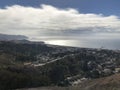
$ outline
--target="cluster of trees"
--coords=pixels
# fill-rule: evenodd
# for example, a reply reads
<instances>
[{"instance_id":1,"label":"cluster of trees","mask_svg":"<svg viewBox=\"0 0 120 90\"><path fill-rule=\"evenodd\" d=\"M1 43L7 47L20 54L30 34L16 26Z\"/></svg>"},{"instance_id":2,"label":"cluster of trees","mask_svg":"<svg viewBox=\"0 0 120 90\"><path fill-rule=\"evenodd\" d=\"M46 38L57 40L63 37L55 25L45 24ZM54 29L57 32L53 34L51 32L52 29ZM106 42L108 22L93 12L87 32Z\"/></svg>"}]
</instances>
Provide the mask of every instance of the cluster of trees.
<instances>
[{"instance_id":1,"label":"cluster of trees","mask_svg":"<svg viewBox=\"0 0 120 90\"><path fill-rule=\"evenodd\" d=\"M16 66L13 66L9 67L0 69L0 78L1 76L0 81L0 90L10 90L20 88L34 87L45 86L50 85L50 81L48 77L46 76L41 75L38 70L37 72L36 69L23 67L23 66L20 67Z\"/></svg>"},{"instance_id":2,"label":"cluster of trees","mask_svg":"<svg viewBox=\"0 0 120 90\"><path fill-rule=\"evenodd\" d=\"M55 49L52 48L47 46L48 45L42 44L20 44L19 42L19 44L8 41L9 42L5 41L1 41L0 44L0 52L2 53L6 53L14 56L16 62L17 61L23 62L28 61L33 61L37 60L36 57L36 55L47 52L47 53Z\"/></svg>"},{"instance_id":3,"label":"cluster of trees","mask_svg":"<svg viewBox=\"0 0 120 90\"><path fill-rule=\"evenodd\" d=\"M0 69L0 77L3 77L1 78L0 79L0 90L16 89L17 88L34 87L44 86L53 85L60 85L65 86L69 84L64 80L68 77L71 76L73 76L79 74L82 76L85 76L89 71L87 64L88 60L94 60L94 58L89 56L86 56L86 54L81 53L74 56L70 56L63 58L62 59L58 61L53 63L47 64L45 66L41 67L37 67L37 68L29 66L25 66L20 64L12 64L7 66Z\"/></svg>"}]
</instances>

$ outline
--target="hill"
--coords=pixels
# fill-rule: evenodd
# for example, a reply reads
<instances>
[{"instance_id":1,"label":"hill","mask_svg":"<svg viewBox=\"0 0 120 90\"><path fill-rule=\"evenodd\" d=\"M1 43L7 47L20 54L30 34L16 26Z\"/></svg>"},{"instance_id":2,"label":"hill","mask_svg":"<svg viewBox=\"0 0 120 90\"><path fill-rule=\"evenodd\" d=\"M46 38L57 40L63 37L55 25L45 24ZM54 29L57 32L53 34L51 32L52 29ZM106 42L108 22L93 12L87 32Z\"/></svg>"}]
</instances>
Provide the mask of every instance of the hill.
<instances>
[{"instance_id":1,"label":"hill","mask_svg":"<svg viewBox=\"0 0 120 90\"><path fill-rule=\"evenodd\" d=\"M84 90L119 90L120 88L120 74L117 74L110 76L97 79L93 80L87 81L81 84L80 88L82 88Z\"/></svg>"},{"instance_id":2,"label":"hill","mask_svg":"<svg viewBox=\"0 0 120 90\"><path fill-rule=\"evenodd\" d=\"M80 85L82 83L86 82L82 87L86 87L85 84L88 86L89 84L92 89L91 84L94 88L94 81L95 83L100 82L101 81L97 79L113 75L120 72L120 51L118 50L112 50L98 49L82 48L68 47L49 45L44 43L38 42L33 42L25 40L14 40L10 41L1 41L0 44L0 90L10 90L18 88L42 87L45 86L76 86ZM95 79L98 80L95 82Z\"/></svg>"},{"instance_id":3,"label":"hill","mask_svg":"<svg viewBox=\"0 0 120 90\"><path fill-rule=\"evenodd\" d=\"M0 41L6 41L15 40L19 40L28 39L28 37L21 35L10 35L4 34L0 34Z\"/></svg>"},{"instance_id":4,"label":"hill","mask_svg":"<svg viewBox=\"0 0 120 90\"><path fill-rule=\"evenodd\" d=\"M87 81L81 84L76 86L62 87L48 87L36 88L22 89L17 89L20 90L120 90L120 74L116 74L111 76L98 79Z\"/></svg>"}]
</instances>

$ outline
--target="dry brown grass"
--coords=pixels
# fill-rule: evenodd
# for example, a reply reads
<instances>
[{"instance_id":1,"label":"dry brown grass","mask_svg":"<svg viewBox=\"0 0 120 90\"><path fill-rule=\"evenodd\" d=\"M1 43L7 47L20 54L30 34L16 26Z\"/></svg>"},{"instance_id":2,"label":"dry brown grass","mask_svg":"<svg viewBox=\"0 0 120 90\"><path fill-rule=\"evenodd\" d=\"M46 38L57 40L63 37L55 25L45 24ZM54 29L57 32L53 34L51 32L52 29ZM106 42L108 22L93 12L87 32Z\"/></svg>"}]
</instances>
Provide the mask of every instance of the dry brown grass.
<instances>
[{"instance_id":1,"label":"dry brown grass","mask_svg":"<svg viewBox=\"0 0 120 90\"><path fill-rule=\"evenodd\" d=\"M111 76L98 79L87 81L82 84L77 86L73 86L72 88L72 86L68 87L56 87L58 86L54 87L44 87L38 88L24 89L19 89L22 90L120 90L120 74L116 74Z\"/></svg>"}]
</instances>

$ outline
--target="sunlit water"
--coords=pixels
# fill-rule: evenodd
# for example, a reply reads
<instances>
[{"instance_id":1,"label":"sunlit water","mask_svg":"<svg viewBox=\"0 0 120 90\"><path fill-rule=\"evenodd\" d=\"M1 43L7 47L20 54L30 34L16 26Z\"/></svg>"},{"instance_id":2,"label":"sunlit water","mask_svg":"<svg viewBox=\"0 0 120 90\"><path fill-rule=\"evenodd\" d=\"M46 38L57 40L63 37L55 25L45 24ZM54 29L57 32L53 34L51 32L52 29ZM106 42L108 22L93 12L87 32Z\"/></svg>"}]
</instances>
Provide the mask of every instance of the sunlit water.
<instances>
[{"instance_id":1,"label":"sunlit water","mask_svg":"<svg viewBox=\"0 0 120 90\"><path fill-rule=\"evenodd\" d=\"M67 34L68 33L60 34L59 36L59 33L55 35L53 34L49 36L45 35L47 36L38 36L37 39L34 40L43 41L48 44L58 45L67 46L77 47L92 48L97 48L112 49L118 49L116 50L120 49L120 32L96 32L92 33L94 32L88 33L81 33L77 32L79 33Z\"/></svg>"},{"instance_id":2,"label":"sunlit water","mask_svg":"<svg viewBox=\"0 0 120 90\"><path fill-rule=\"evenodd\" d=\"M120 49L120 40L115 39L111 40L104 39L106 40L102 39L98 39L100 40L97 39L95 40L46 40L45 43L50 44L56 45L69 46L78 47L93 48L97 48L112 49Z\"/></svg>"}]
</instances>

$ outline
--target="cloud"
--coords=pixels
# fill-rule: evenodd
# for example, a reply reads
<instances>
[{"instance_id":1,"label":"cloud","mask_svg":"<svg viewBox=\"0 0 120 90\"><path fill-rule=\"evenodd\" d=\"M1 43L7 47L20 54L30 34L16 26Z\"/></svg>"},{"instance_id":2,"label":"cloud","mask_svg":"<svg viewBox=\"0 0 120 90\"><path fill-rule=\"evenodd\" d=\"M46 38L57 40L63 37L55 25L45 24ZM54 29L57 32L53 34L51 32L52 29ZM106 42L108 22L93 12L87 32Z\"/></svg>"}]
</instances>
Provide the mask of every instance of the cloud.
<instances>
[{"instance_id":1,"label":"cloud","mask_svg":"<svg viewBox=\"0 0 120 90\"><path fill-rule=\"evenodd\" d=\"M60 36L58 37L66 36L67 39L67 36L83 35L87 33L87 34L98 33L119 33L120 31L120 21L119 17L115 16L116 15L105 16L101 14L97 14L89 13L88 14L80 13L78 10L71 8L62 9L54 7L54 6L42 4L39 8L30 7L26 7L18 5L8 6L3 9L2 7L0 10L0 33L11 34L20 34L29 36L35 38L42 36L40 37Z\"/></svg>"}]
</instances>

